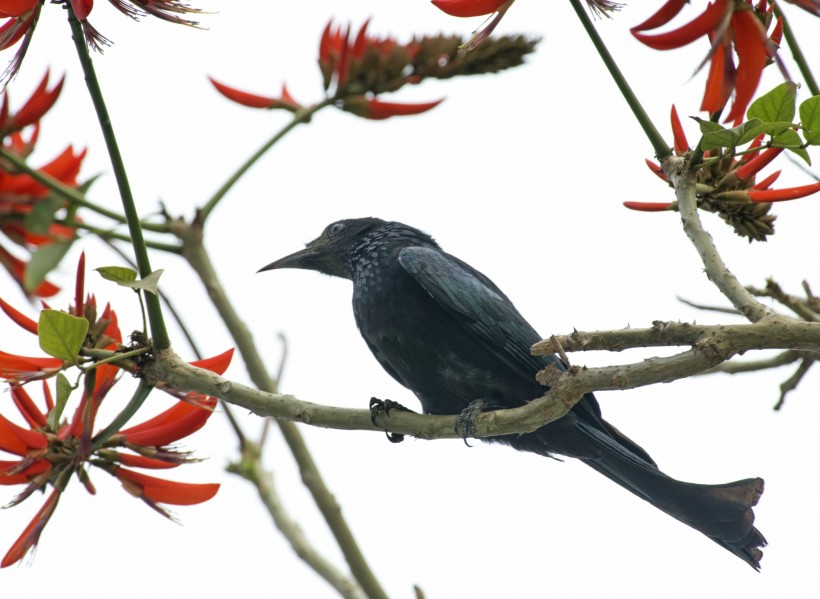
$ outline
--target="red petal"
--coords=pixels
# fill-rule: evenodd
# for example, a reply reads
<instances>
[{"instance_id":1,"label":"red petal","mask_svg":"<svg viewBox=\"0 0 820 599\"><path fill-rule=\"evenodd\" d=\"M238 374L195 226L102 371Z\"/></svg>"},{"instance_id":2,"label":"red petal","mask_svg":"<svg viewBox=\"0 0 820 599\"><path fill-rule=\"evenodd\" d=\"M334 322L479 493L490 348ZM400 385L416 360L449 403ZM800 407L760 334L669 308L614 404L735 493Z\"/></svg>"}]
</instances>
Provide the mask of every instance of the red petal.
<instances>
[{"instance_id":1,"label":"red petal","mask_svg":"<svg viewBox=\"0 0 820 599\"><path fill-rule=\"evenodd\" d=\"M180 465L179 463L170 462L139 455L127 454L118 454L118 458L121 464L125 466L152 469L167 469L176 467Z\"/></svg>"},{"instance_id":2,"label":"red petal","mask_svg":"<svg viewBox=\"0 0 820 599\"><path fill-rule=\"evenodd\" d=\"M9 453L22 456L26 456L30 449L44 449L48 444L46 437L41 433L24 428L10 421L0 413L0 449Z\"/></svg>"},{"instance_id":3,"label":"red petal","mask_svg":"<svg viewBox=\"0 0 820 599\"><path fill-rule=\"evenodd\" d=\"M747 180L752 178L761 170L778 156L784 149L774 147L766 150L757 155L752 159L738 167L735 174L739 180Z\"/></svg>"},{"instance_id":4,"label":"red petal","mask_svg":"<svg viewBox=\"0 0 820 599\"><path fill-rule=\"evenodd\" d=\"M738 56L738 63L735 86L735 96L731 111L726 118L726 122L734 122L735 126L739 125L752 98L760 80L762 72L768 61L767 39L765 31L759 19L749 10L738 10L733 15L731 21L734 30L735 46Z\"/></svg>"},{"instance_id":5,"label":"red petal","mask_svg":"<svg viewBox=\"0 0 820 599\"><path fill-rule=\"evenodd\" d=\"M435 107L443 101L443 98L436 101L424 103L402 103L384 102L375 98L370 99L363 99L357 102L354 100L349 100L345 103L347 108L353 108L350 112L371 120L381 120L396 116L403 116L419 114L427 111Z\"/></svg>"},{"instance_id":6,"label":"red petal","mask_svg":"<svg viewBox=\"0 0 820 599\"><path fill-rule=\"evenodd\" d=\"M136 445L153 446L162 446L170 444L192 434L203 427L213 412L213 408L216 404L216 399L211 397L201 399L205 407L184 401L180 401L172 407L147 421L119 432L124 437L125 441Z\"/></svg>"},{"instance_id":7,"label":"red petal","mask_svg":"<svg viewBox=\"0 0 820 599\"><path fill-rule=\"evenodd\" d=\"M23 314L8 304L0 297L0 308L20 327L36 335L38 332L38 323Z\"/></svg>"},{"instance_id":8,"label":"red petal","mask_svg":"<svg viewBox=\"0 0 820 599\"><path fill-rule=\"evenodd\" d=\"M51 374L59 370L63 365L62 359L54 358L44 358L20 356L0 351L0 377L4 378L10 381L23 382L32 378L32 375Z\"/></svg>"},{"instance_id":9,"label":"red petal","mask_svg":"<svg viewBox=\"0 0 820 599\"><path fill-rule=\"evenodd\" d=\"M752 189L761 190L768 189L779 177L782 171L778 170L773 173L754 185Z\"/></svg>"},{"instance_id":10,"label":"red petal","mask_svg":"<svg viewBox=\"0 0 820 599\"><path fill-rule=\"evenodd\" d=\"M122 468L118 468L115 475L122 481L127 491L139 497L144 497L156 502L177 505L191 505L200 503L208 500L215 496L220 486L219 484L199 484L185 483L156 478Z\"/></svg>"},{"instance_id":11,"label":"red petal","mask_svg":"<svg viewBox=\"0 0 820 599\"><path fill-rule=\"evenodd\" d=\"M663 26L674 18L682 9L689 0L668 0L659 10L642 23L631 28L631 32L650 30Z\"/></svg>"},{"instance_id":12,"label":"red petal","mask_svg":"<svg viewBox=\"0 0 820 599\"><path fill-rule=\"evenodd\" d=\"M769 189L761 190L756 189L749 191L749 199L754 202L772 202L785 201L797 199L811 195L820 191L820 182L803 186L773 190Z\"/></svg>"},{"instance_id":13,"label":"red petal","mask_svg":"<svg viewBox=\"0 0 820 599\"><path fill-rule=\"evenodd\" d=\"M38 459L36 460L26 459L15 461L8 461L0 460L0 485L7 485L25 484L29 482L32 477L47 471L51 469L51 463L46 459Z\"/></svg>"},{"instance_id":14,"label":"red petal","mask_svg":"<svg viewBox=\"0 0 820 599\"><path fill-rule=\"evenodd\" d=\"M674 104L671 109L671 114L670 116L673 133L674 145L675 152L679 155L683 154L689 150L689 145L687 140L680 120L675 107Z\"/></svg>"},{"instance_id":15,"label":"red petal","mask_svg":"<svg viewBox=\"0 0 820 599\"><path fill-rule=\"evenodd\" d=\"M211 77L208 78L217 91L227 98L239 104L253 108L273 108L279 102L276 98L263 96L242 91L224 84Z\"/></svg>"},{"instance_id":16,"label":"red petal","mask_svg":"<svg viewBox=\"0 0 820 599\"><path fill-rule=\"evenodd\" d=\"M635 202L626 201L622 205L632 210L648 212L653 212L666 211L672 209L673 205L672 203Z\"/></svg>"},{"instance_id":17,"label":"red petal","mask_svg":"<svg viewBox=\"0 0 820 599\"><path fill-rule=\"evenodd\" d=\"M21 385L16 387L12 387L11 391L13 399L16 405L28 424L32 429L45 427L47 424L46 416L37 408L31 398Z\"/></svg>"},{"instance_id":18,"label":"red petal","mask_svg":"<svg viewBox=\"0 0 820 599\"><path fill-rule=\"evenodd\" d=\"M490 14L495 12L504 4L506 0L432 0L432 4L444 12L452 16L461 17L472 17Z\"/></svg>"},{"instance_id":19,"label":"red petal","mask_svg":"<svg viewBox=\"0 0 820 599\"><path fill-rule=\"evenodd\" d=\"M699 16L680 28L660 34L649 35L633 30L633 36L646 45L657 50L668 50L684 46L716 29L721 22L733 9L733 0L715 0Z\"/></svg>"},{"instance_id":20,"label":"red petal","mask_svg":"<svg viewBox=\"0 0 820 599\"><path fill-rule=\"evenodd\" d=\"M3 0L0 4L0 17L19 17L31 10L38 4L39 0Z\"/></svg>"},{"instance_id":21,"label":"red petal","mask_svg":"<svg viewBox=\"0 0 820 599\"><path fill-rule=\"evenodd\" d=\"M728 41L721 40L717 42L711 61L709 73L707 79L701 110L711 113L717 112L723 109L729 99L734 85L735 69L731 52L727 52Z\"/></svg>"},{"instance_id":22,"label":"red petal","mask_svg":"<svg viewBox=\"0 0 820 599\"><path fill-rule=\"evenodd\" d=\"M61 78L59 82L48 92L47 88L49 76L49 72L47 70L45 75L38 87L29 99L11 118L14 128L20 129L37 121L53 106L59 96L62 89L65 77Z\"/></svg>"},{"instance_id":23,"label":"red petal","mask_svg":"<svg viewBox=\"0 0 820 599\"><path fill-rule=\"evenodd\" d=\"M229 366L235 350L232 348L214 357L190 362L191 365L208 370L220 375L224 374Z\"/></svg>"},{"instance_id":24,"label":"red petal","mask_svg":"<svg viewBox=\"0 0 820 599\"><path fill-rule=\"evenodd\" d=\"M6 567L11 565L22 559L29 550L36 545L44 528L54 512L57 506L60 496L60 492L54 489L51 494L38 512L20 536L15 542L6 554L0 563L0 567Z\"/></svg>"}]
</instances>

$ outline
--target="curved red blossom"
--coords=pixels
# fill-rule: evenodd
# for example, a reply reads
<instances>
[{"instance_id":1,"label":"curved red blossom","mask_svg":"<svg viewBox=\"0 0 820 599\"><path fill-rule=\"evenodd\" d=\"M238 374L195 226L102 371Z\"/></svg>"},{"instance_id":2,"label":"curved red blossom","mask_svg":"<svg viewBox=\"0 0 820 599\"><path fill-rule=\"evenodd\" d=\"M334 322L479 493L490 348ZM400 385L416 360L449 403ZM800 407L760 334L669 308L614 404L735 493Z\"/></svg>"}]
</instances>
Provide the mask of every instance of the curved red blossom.
<instances>
[{"instance_id":1,"label":"curved red blossom","mask_svg":"<svg viewBox=\"0 0 820 599\"><path fill-rule=\"evenodd\" d=\"M774 147L766 150L756 155L755 157L740 165L736 170L735 174L739 180L747 180L751 179L760 171L777 157L783 150L784 148Z\"/></svg>"},{"instance_id":2,"label":"curved red blossom","mask_svg":"<svg viewBox=\"0 0 820 599\"><path fill-rule=\"evenodd\" d=\"M452 16L461 17L472 17L491 14L499 10L501 6L508 2L508 0L431 0L432 4L444 12Z\"/></svg>"},{"instance_id":3,"label":"curved red blossom","mask_svg":"<svg viewBox=\"0 0 820 599\"><path fill-rule=\"evenodd\" d=\"M48 69L38 86L29 98L17 112L12 115L8 114L8 93L4 93L4 101L2 114L0 114L0 131L10 132L19 130L40 120L46 112L52 108L61 93L65 77L63 76L52 88L48 90L49 72Z\"/></svg>"},{"instance_id":4,"label":"curved red blossom","mask_svg":"<svg viewBox=\"0 0 820 599\"><path fill-rule=\"evenodd\" d=\"M662 33L645 33L669 22L680 11L682 4L670 0L658 11L645 21L631 30L634 37L649 47L659 50L668 50L681 47L704 37L709 38L711 50L699 68L709 61L710 65L701 109L712 113L721 111L729 100L733 90L735 95L731 110L725 119L736 125L740 123L759 83L763 69L769 63L776 53L782 33L782 22L778 19L770 40L766 34L766 28L773 18L765 2L755 6L748 0L714 0L694 19L684 25ZM734 61L732 46L737 54L737 68Z\"/></svg>"},{"instance_id":5,"label":"curved red blossom","mask_svg":"<svg viewBox=\"0 0 820 599\"><path fill-rule=\"evenodd\" d=\"M12 320L14 322L27 331L36 335L38 331L38 323L23 314L11 306L0 297L0 307Z\"/></svg>"},{"instance_id":6,"label":"curved red blossom","mask_svg":"<svg viewBox=\"0 0 820 599\"><path fill-rule=\"evenodd\" d=\"M231 362L234 352L234 348L212 357L194 361L189 363L193 366L205 369L220 375L224 374Z\"/></svg>"},{"instance_id":7,"label":"curved red blossom","mask_svg":"<svg viewBox=\"0 0 820 599\"><path fill-rule=\"evenodd\" d=\"M218 92L230 100L245 106L253 108L268 109L283 109L294 112L304 107L294 99L287 89L286 85L283 84L280 97L271 97L254 94L240 90L222 83L211 77L207 77Z\"/></svg>"},{"instance_id":8,"label":"curved red blossom","mask_svg":"<svg viewBox=\"0 0 820 599\"><path fill-rule=\"evenodd\" d=\"M779 189L753 189L748 192L748 196L751 201L760 203L767 202L772 202L787 201L802 198L817 193L820 189L820 182L803 186Z\"/></svg>"},{"instance_id":9,"label":"curved red blossom","mask_svg":"<svg viewBox=\"0 0 820 599\"><path fill-rule=\"evenodd\" d=\"M0 17L19 17L36 7L40 0L3 0L0 4Z\"/></svg>"},{"instance_id":10,"label":"curved red blossom","mask_svg":"<svg viewBox=\"0 0 820 599\"><path fill-rule=\"evenodd\" d=\"M768 176L754 185L752 189L761 190L768 189L779 177L783 170L778 170Z\"/></svg>"},{"instance_id":11,"label":"curved red blossom","mask_svg":"<svg viewBox=\"0 0 820 599\"><path fill-rule=\"evenodd\" d=\"M168 445L192 434L204 426L211 415L216 404L216 398L200 396L200 400L197 404L186 401L180 401L172 407L158 415L142 423L119 432L126 443L144 446L163 446Z\"/></svg>"},{"instance_id":12,"label":"curved red blossom","mask_svg":"<svg viewBox=\"0 0 820 599\"><path fill-rule=\"evenodd\" d=\"M39 542L40 535L56 509L60 496L60 492L55 489L49 496L44 504L20 536L15 542L0 562L0 567L7 567L15 563L24 557L27 552Z\"/></svg>"},{"instance_id":13,"label":"curved red blossom","mask_svg":"<svg viewBox=\"0 0 820 599\"><path fill-rule=\"evenodd\" d=\"M723 20L729 17L734 7L733 0L714 0L700 15L685 25L673 30L659 34L647 34L642 32L651 27L635 28L631 30L634 37L646 45L657 50L668 50L682 47L717 29Z\"/></svg>"},{"instance_id":14,"label":"curved red blossom","mask_svg":"<svg viewBox=\"0 0 820 599\"><path fill-rule=\"evenodd\" d=\"M385 102L375 98L367 98L360 96L347 99L344 105L344 110L371 120L381 120L396 116L405 116L419 114L428 111L440 104L444 99L423 103L407 103Z\"/></svg>"},{"instance_id":15,"label":"curved red blossom","mask_svg":"<svg viewBox=\"0 0 820 599\"><path fill-rule=\"evenodd\" d=\"M674 147L676 154L681 155L689 150L689 145L680 120L675 106L673 105L671 109L671 114L670 116L673 133Z\"/></svg>"},{"instance_id":16,"label":"curved red blossom","mask_svg":"<svg viewBox=\"0 0 820 599\"><path fill-rule=\"evenodd\" d=\"M12 383L21 383L30 380L54 374L62 368L63 364L59 358L27 357L0 351L0 377Z\"/></svg>"},{"instance_id":17,"label":"curved red blossom","mask_svg":"<svg viewBox=\"0 0 820 599\"><path fill-rule=\"evenodd\" d=\"M38 459L34 460L27 458L19 461L0 460L0 484L5 486L29 483L32 477L47 472L51 469L51 463L46 459Z\"/></svg>"},{"instance_id":18,"label":"curved red blossom","mask_svg":"<svg viewBox=\"0 0 820 599\"><path fill-rule=\"evenodd\" d=\"M115 475L122 483L126 491L137 497L147 500L153 505L154 502L175 505L192 505L204 502L214 497L221 485L214 483L203 484L176 482L149 476L120 467L116 469Z\"/></svg>"},{"instance_id":19,"label":"curved red blossom","mask_svg":"<svg viewBox=\"0 0 820 599\"><path fill-rule=\"evenodd\" d=\"M633 33L648 30L655 29L664 25L673 19L682 9L689 0L667 0L667 2L655 13L643 22L633 27L629 30Z\"/></svg>"},{"instance_id":20,"label":"curved red blossom","mask_svg":"<svg viewBox=\"0 0 820 599\"><path fill-rule=\"evenodd\" d=\"M652 212L667 211L673 209L675 205L674 203L644 202L624 201L623 205L631 210L647 212Z\"/></svg>"}]
</instances>

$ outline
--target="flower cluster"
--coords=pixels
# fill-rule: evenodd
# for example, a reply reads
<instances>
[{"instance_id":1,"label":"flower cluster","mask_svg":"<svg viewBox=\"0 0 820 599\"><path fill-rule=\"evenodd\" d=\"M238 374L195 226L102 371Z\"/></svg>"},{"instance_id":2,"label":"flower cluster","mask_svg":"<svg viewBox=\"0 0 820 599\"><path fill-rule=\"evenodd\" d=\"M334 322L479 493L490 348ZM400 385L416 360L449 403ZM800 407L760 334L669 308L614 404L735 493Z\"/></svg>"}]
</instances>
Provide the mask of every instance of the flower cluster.
<instances>
[{"instance_id":1,"label":"flower cluster","mask_svg":"<svg viewBox=\"0 0 820 599\"><path fill-rule=\"evenodd\" d=\"M116 477L127 491L164 515L172 517L162 504L189 505L203 502L213 497L219 488L219 484L196 484L176 482L147 475L131 469L168 469L194 461L190 454L170 445L202 428L213 411L217 399L193 393L171 393L180 399L171 408L140 424L117 431L120 420L95 434L95 422L101 404L118 379L119 369L110 363L94 363L84 355L93 350L123 351L122 338L115 311L107 304L100 314L94 295L84 296L84 255L77 269L74 304L65 312L59 313L63 320L85 323L80 337L81 347L71 361L61 357L26 357L0 352L0 376L10 382L12 401L25 422L23 427L0 412L0 449L15 458L0 461L0 485L25 485L10 505L17 505L37 491L51 490L43 506L0 561L0 567L6 567L20 560L38 541L68 483L76 477L92 495L96 492L88 470L91 466ZM61 371L75 365L82 367L82 394L72 418L63 419L62 415L71 387ZM41 347L48 347L43 329L48 323L42 316L38 324L0 300L0 307L17 325L34 334L39 334ZM233 350L193 364L221 374L228 368ZM42 380L43 408L39 407L27 390L35 380ZM62 330L56 341L65 345L69 335ZM56 399L47 380L56 378Z\"/></svg>"},{"instance_id":2,"label":"flower cluster","mask_svg":"<svg viewBox=\"0 0 820 599\"><path fill-rule=\"evenodd\" d=\"M657 50L668 50L682 47L704 37L710 42L710 51L701 66L710 63L701 109L711 114L723 111L734 91L734 102L725 120L736 125L741 122L758 86L764 68L775 60L783 31L783 19L777 19L769 36L766 32L772 24L774 4L759 0L756 4L750 0L712 0L698 16L684 25L662 33L645 33L664 26L675 18L687 4L687 0L667 0L661 8L645 21L631 29L634 36L645 45Z\"/></svg>"},{"instance_id":3,"label":"flower cluster","mask_svg":"<svg viewBox=\"0 0 820 599\"><path fill-rule=\"evenodd\" d=\"M737 234L751 240L763 241L774 232L775 215L770 214L772 203L798 199L820 192L820 182L800 186L776 189L771 188L782 172L778 170L758 180L760 172L788 147L776 144L796 135L787 120L784 131L775 135L765 144L766 133L753 134L757 128L772 129L755 118L738 128L727 130L709 121L701 121L701 131L705 134L698 145L708 147L704 154L703 167L699 169L696 190L699 208L717 214L731 226ZM673 105L671 115L675 154L682 155L691 150L676 110ZM623 202L627 208L645 212L655 212L679 209L676 202L629 202ZM793 106L794 101L789 84L783 84L761 99L760 105L772 103L783 105L790 100ZM672 183L657 163L647 160L650 170L667 183ZM820 126L820 115L809 123L807 118L805 136L811 139L814 128ZM810 99L802 113L813 113L820 104ZM748 148L741 153L736 148L743 144L744 137L753 136ZM800 155L805 152L797 141L788 148ZM749 113L756 114L758 109L754 104Z\"/></svg>"},{"instance_id":4,"label":"flower cluster","mask_svg":"<svg viewBox=\"0 0 820 599\"><path fill-rule=\"evenodd\" d=\"M56 222L57 214L65 208L65 204L52 196L49 189L28 174L16 172L12 165L0 158L0 231L9 240L27 252L33 252L55 243L69 244L75 237L75 228ZM3 150L24 159L31 155L39 138L41 118L55 103L62 89L63 79L50 88L48 71L29 99L15 112L11 112L8 92L4 92L0 112L0 137ZM53 296L59 289L46 280L26 276L26 262L0 243L0 262L25 293L45 297ZM78 151L69 145L63 152L37 170L74 189L78 186L77 179L86 151Z\"/></svg>"},{"instance_id":5,"label":"flower cluster","mask_svg":"<svg viewBox=\"0 0 820 599\"><path fill-rule=\"evenodd\" d=\"M520 36L489 40L479 51L461 57L459 51L462 40L454 36L424 36L403 44L390 37L374 36L368 32L369 21L365 22L354 36L350 28L336 25L331 20L324 29L319 46L319 63L325 91L338 108L368 119L381 119L422 113L438 105L442 99L421 103L401 103L384 101L379 95L397 91L405 85L419 83L427 78L443 79L455 76L496 72L522 64L524 56L533 51L537 40L528 40ZM211 78L213 84L219 92L234 102L253 108L280 109L295 112L304 107L293 98L284 84L280 96L263 96L236 89Z\"/></svg>"},{"instance_id":6,"label":"flower cluster","mask_svg":"<svg viewBox=\"0 0 820 599\"><path fill-rule=\"evenodd\" d=\"M43 5L42 0L4 0L0 5L0 18L8 19L0 28L0 51L12 47L22 40L18 51L3 75L1 80L6 81L12 78L19 68L27 50ZM181 16L203 12L192 7L182 0L108 0L112 5L125 15L136 20L149 15L171 22L196 27L199 23ZM80 21L86 41L89 47L99 51L104 45L112 43L95 29L88 20L93 8L93 0L53 0L51 4L59 4L70 8L76 18Z\"/></svg>"}]
</instances>

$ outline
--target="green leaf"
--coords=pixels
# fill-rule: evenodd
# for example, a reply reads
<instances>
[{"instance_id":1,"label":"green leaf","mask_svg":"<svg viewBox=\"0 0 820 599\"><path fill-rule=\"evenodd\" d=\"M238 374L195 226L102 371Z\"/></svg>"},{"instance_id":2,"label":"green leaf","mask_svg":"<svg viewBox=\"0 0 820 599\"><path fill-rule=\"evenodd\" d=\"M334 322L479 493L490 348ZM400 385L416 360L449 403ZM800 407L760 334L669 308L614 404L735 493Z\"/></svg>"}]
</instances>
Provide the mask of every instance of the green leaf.
<instances>
[{"instance_id":1,"label":"green leaf","mask_svg":"<svg viewBox=\"0 0 820 599\"><path fill-rule=\"evenodd\" d=\"M795 91L795 84L788 82L779 85L769 92L760 97L751 104L747 112L747 119L756 118L765 123L771 122L784 121L792 122L795 115L795 104L796 100Z\"/></svg>"},{"instance_id":2,"label":"green leaf","mask_svg":"<svg viewBox=\"0 0 820 599\"><path fill-rule=\"evenodd\" d=\"M85 340L89 325L88 320L55 310L43 310L40 315L38 326L39 345L43 351L52 356L67 362L74 362Z\"/></svg>"},{"instance_id":3,"label":"green leaf","mask_svg":"<svg viewBox=\"0 0 820 599\"><path fill-rule=\"evenodd\" d=\"M772 143L774 147L794 148L798 148L802 146L802 140L798 134L792 129L787 129L772 138Z\"/></svg>"},{"instance_id":4,"label":"green leaf","mask_svg":"<svg viewBox=\"0 0 820 599\"><path fill-rule=\"evenodd\" d=\"M721 131L723 131L725 128L719 124L712 121L703 119L698 117L691 117L699 124L700 130L702 134L706 134Z\"/></svg>"},{"instance_id":5,"label":"green leaf","mask_svg":"<svg viewBox=\"0 0 820 599\"><path fill-rule=\"evenodd\" d=\"M123 286L135 289L141 289L156 295L158 294L158 281L164 270L160 269L149 274L149 275L138 281L134 281L130 282L124 281L117 283Z\"/></svg>"},{"instance_id":6,"label":"green leaf","mask_svg":"<svg viewBox=\"0 0 820 599\"><path fill-rule=\"evenodd\" d=\"M734 128L705 133L701 142L701 148L705 150L717 149L722 147L733 148L741 144L741 140L747 137L748 131L758 128L762 124L760 120L756 119L752 119Z\"/></svg>"},{"instance_id":7,"label":"green leaf","mask_svg":"<svg viewBox=\"0 0 820 599\"><path fill-rule=\"evenodd\" d=\"M56 431L58 429L61 417L70 394L74 388L62 372L56 374L56 400L54 408L50 411L47 417L47 421L51 429Z\"/></svg>"},{"instance_id":8,"label":"green leaf","mask_svg":"<svg viewBox=\"0 0 820 599\"><path fill-rule=\"evenodd\" d=\"M111 266L107 267L102 267L94 269L105 279L119 284L132 282L136 280L138 275L137 271L130 268L117 266Z\"/></svg>"},{"instance_id":9,"label":"green leaf","mask_svg":"<svg viewBox=\"0 0 820 599\"><path fill-rule=\"evenodd\" d=\"M799 109L799 113L802 127L804 128L803 134L807 142L811 145L820 145L820 96L814 96L801 103Z\"/></svg>"},{"instance_id":10,"label":"green leaf","mask_svg":"<svg viewBox=\"0 0 820 599\"><path fill-rule=\"evenodd\" d=\"M31 212L25 216L24 225L27 231L39 234L47 234L49 226L54 222L55 214L64 203L61 199L51 195L34 203Z\"/></svg>"},{"instance_id":11,"label":"green leaf","mask_svg":"<svg viewBox=\"0 0 820 599\"><path fill-rule=\"evenodd\" d=\"M774 137L793 127L793 123L784 121L782 122L759 123L761 122L755 118L754 121L760 124L745 131L738 143L738 145L743 145L751 141L761 133Z\"/></svg>"},{"instance_id":12,"label":"green leaf","mask_svg":"<svg viewBox=\"0 0 820 599\"><path fill-rule=\"evenodd\" d=\"M787 147L787 149L803 159L807 164L807 165L811 166L811 159L808 153L805 148L801 147Z\"/></svg>"},{"instance_id":13,"label":"green leaf","mask_svg":"<svg viewBox=\"0 0 820 599\"><path fill-rule=\"evenodd\" d=\"M60 262L72 245L73 240L57 241L40 247L33 253L30 260L25 269L24 278L24 288L29 292L33 292L44 281L46 277Z\"/></svg>"}]
</instances>

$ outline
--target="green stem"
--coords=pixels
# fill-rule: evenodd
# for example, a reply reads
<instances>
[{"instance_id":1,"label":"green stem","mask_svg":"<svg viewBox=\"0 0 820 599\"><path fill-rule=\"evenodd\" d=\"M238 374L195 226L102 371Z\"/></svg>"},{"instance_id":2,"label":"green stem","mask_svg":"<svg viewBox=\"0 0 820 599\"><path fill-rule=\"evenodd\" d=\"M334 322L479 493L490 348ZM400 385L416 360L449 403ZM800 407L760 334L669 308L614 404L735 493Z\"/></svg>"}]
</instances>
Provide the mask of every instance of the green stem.
<instances>
[{"instance_id":1,"label":"green stem","mask_svg":"<svg viewBox=\"0 0 820 599\"><path fill-rule=\"evenodd\" d=\"M140 355L141 355L151 352L150 348L140 347L141 348L125 352L117 352L105 358L98 360L87 366L80 367L84 370L88 371L93 369L100 365L127 359Z\"/></svg>"},{"instance_id":2,"label":"green stem","mask_svg":"<svg viewBox=\"0 0 820 599\"><path fill-rule=\"evenodd\" d=\"M47 174L33 168L21 157L6 148L0 148L0 157L12 164L19 171L26 174L36 181L72 204L84 207L103 216L122 224L127 222L123 215L97 205L87 200L83 194L76 189L68 186ZM142 228L157 232L168 232L168 225L144 223Z\"/></svg>"},{"instance_id":3,"label":"green stem","mask_svg":"<svg viewBox=\"0 0 820 599\"><path fill-rule=\"evenodd\" d=\"M94 450L101 448L108 439L120 430L133 416L143 404L145 400L154 388L141 380L131 399L124 409L113 419L111 423L95 436L92 442Z\"/></svg>"},{"instance_id":4,"label":"green stem","mask_svg":"<svg viewBox=\"0 0 820 599\"><path fill-rule=\"evenodd\" d=\"M95 235L105 241L115 239L131 243L131 238L127 235L113 231L99 228L85 223L77 222L57 221L73 228L85 230ZM145 240L145 244L149 248L170 253L177 254L181 254L181 247L177 244L168 244L149 240Z\"/></svg>"},{"instance_id":5,"label":"green stem","mask_svg":"<svg viewBox=\"0 0 820 599\"><path fill-rule=\"evenodd\" d=\"M333 98L328 98L314 105L301 109L294 113L292 120L265 143L239 167L205 204L200 211L200 219L205 220L217 205L238 181L266 152L295 127L300 124L309 122L313 114L333 103Z\"/></svg>"},{"instance_id":6,"label":"green stem","mask_svg":"<svg viewBox=\"0 0 820 599\"><path fill-rule=\"evenodd\" d=\"M125 167L103 96L84 37L81 24L75 15L70 3L65 4L68 11L68 18L75 46L106 145L121 197L123 208L140 274L143 278L151 274L152 270L132 192L128 181ZM146 299L148 313L154 345L158 349L167 349L170 345L170 341L163 318L159 298L150 294Z\"/></svg>"},{"instance_id":7,"label":"green stem","mask_svg":"<svg viewBox=\"0 0 820 599\"><path fill-rule=\"evenodd\" d=\"M783 33L794 60L800 71L808 88L813 96L820 95L820 88L814 78L810 68L794 35L789 23L780 10L779 6L775 3L775 15L783 19Z\"/></svg>"},{"instance_id":8,"label":"green stem","mask_svg":"<svg viewBox=\"0 0 820 599\"><path fill-rule=\"evenodd\" d=\"M645 111L618 67L592 22L583 5L581 0L570 0L571 4L608 70L653 147L657 158L662 161L672 154L671 148L664 140Z\"/></svg>"}]
</instances>

